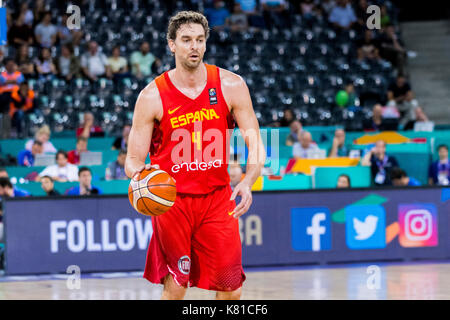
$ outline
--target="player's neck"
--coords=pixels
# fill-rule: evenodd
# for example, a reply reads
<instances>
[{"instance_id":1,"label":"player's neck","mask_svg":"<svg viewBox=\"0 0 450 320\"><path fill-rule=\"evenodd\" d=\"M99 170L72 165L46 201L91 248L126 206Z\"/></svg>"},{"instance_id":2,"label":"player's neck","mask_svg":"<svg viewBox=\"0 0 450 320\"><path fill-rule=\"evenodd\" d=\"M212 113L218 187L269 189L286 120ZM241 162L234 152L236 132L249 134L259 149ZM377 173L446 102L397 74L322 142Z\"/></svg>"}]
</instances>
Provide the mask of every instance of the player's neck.
<instances>
[{"instance_id":1,"label":"player's neck","mask_svg":"<svg viewBox=\"0 0 450 320\"><path fill-rule=\"evenodd\" d=\"M200 85L204 84L207 79L207 73L206 68L203 62L195 69L188 69L179 64L177 64L173 72L172 81L175 81L175 83L180 84L184 87L190 87L195 88Z\"/></svg>"}]
</instances>

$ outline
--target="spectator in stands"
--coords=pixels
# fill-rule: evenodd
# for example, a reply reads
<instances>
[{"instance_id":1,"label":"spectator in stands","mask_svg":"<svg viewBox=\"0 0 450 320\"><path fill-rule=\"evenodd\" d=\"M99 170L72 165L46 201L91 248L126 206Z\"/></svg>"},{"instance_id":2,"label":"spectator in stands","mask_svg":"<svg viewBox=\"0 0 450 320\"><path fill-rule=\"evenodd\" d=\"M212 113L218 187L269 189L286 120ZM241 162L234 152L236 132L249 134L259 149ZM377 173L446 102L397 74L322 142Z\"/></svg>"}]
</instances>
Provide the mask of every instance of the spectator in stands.
<instances>
[{"instance_id":1,"label":"spectator in stands","mask_svg":"<svg viewBox=\"0 0 450 320\"><path fill-rule=\"evenodd\" d=\"M84 137L81 136L77 138L76 147L76 149L72 150L67 153L69 163L77 165L80 163L80 157L81 153L86 152L89 150L87 149L88 143L88 139Z\"/></svg>"},{"instance_id":2,"label":"spectator in stands","mask_svg":"<svg viewBox=\"0 0 450 320\"><path fill-rule=\"evenodd\" d=\"M81 40L83 35L83 32L79 29L72 29L72 30L67 27L68 14L64 13L61 20L60 25L59 23L57 27L58 33L58 39L61 45L62 44L71 44L74 46L79 46Z\"/></svg>"},{"instance_id":3,"label":"spectator in stands","mask_svg":"<svg viewBox=\"0 0 450 320\"><path fill-rule=\"evenodd\" d=\"M42 48L38 57L34 62L35 63L35 67L37 74L40 79L49 80L50 80L56 75L57 71L52 59L50 49L46 47Z\"/></svg>"},{"instance_id":4,"label":"spectator in stands","mask_svg":"<svg viewBox=\"0 0 450 320\"><path fill-rule=\"evenodd\" d=\"M127 124L126 123L122 130L122 135L121 137L117 137L114 141L111 149L114 150L119 150L123 149L125 150L127 149L127 145L129 134L131 129L131 125Z\"/></svg>"},{"instance_id":5,"label":"spectator in stands","mask_svg":"<svg viewBox=\"0 0 450 320\"><path fill-rule=\"evenodd\" d=\"M390 177L393 185L396 186L421 186L421 183L416 179L412 177L409 177L403 169L396 167L391 170Z\"/></svg>"},{"instance_id":6,"label":"spectator in stands","mask_svg":"<svg viewBox=\"0 0 450 320\"><path fill-rule=\"evenodd\" d=\"M8 177L1 177L0 180L0 198L5 197L25 197L30 196L30 192L21 189L15 188Z\"/></svg>"},{"instance_id":7,"label":"spectator in stands","mask_svg":"<svg viewBox=\"0 0 450 320\"><path fill-rule=\"evenodd\" d=\"M373 37L373 31L369 29L366 29L364 33L364 37L358 41L357 40L356 46L357 44L357 52L358 60L362 61L363 60L378 60L380 59L379 50L379 44L378 40Z\"/></svg>"},{"instance_id":8,"label":"spectator in stands","mask_svg":"<svg viewBox=\"0 0 450 320\"><path fill-rule=\"evenodd\" d=\"M41 47L50 48L55 45L57 38L57 30L56 26L51 23L51 11L46 11L43 16L42 22L37 25L34 31L35 35L36 41Z\"/></svg>"},{"instance_id":9,"label":"spectator in stands","mask_svg":"<svg viewBox=\"0 0 450 320\"><path fill-rule=\"evenodd\" d=\"M18 71L21 72L26 79L32 78L36 78L36 74L34 64L32 60L30 59L29 54L29 46L26 44L22 44L18 49L16 53L15 60L16 63L18 67Z\"/></svg>"},{"instance_id":10,"label":"spectator in stands","mask_svg":"<svg viewBox=\"0 0 450 320\"><path fill-rule=\"evenodd\" d=\"M70 44L66 44L61 46L61 55L57 57L56 61L56 65L57 71L58 76L68 81L72 80L73 78L77 78L81 77L82 73L81 65L79 59L73 53L73 49Z\"/></svg>"},{"instance_id":11,"label":"spectator in stands","mask_svg":"<svg viewBox=\"0 0 450 320\"><path fill-rule=\"evenodd\" d=\"M397 68L398 74L405 75L405 66L407 55L404 44L400 38L396 35L395 29L393 25L388 25L381 34L380 39L380 54L382 58L390 62Z\"/></svg>"},{"instance_id":12,"label":"spectator in stands","mask_svg":"<svg viewBox=\"0 0 450 320\"><path fill-rule=\"evenodd\" d=\"M77 128L76 132L76 136L79 137L83 137L88 138L92 136L101 136L105 135L101 127L95 125L95 120L94 115L90 112L85 112L83 116L83 122L81 126Z\"/></svg>"},{"instance_id":13,"label":"spectator in stands","mask_svg":"<svg viewBox=\"0 0 450 320\"><path fill-rule=\"evenodd\" d=\"M43 126L39 128L35 135L34 139L31 139L27 141L24 148L31 151L34 141L40 141L43 145L43 152L46 153L56 153L57 151L51 141L49 141L51 134L51 133L50 129L48 125L43 125Z\"/></svg>"},{"instance_id":14,"label":"spectator in stands","mask_svg":"<svg viewBox=\"0 0 450 320\"><path fill-rule=\"evenodd\" d=\"M376 186L391 185L390 174L391 170L395 167L399 166L397 161L395 157L386 154L386 142L382 140L377 140L375 145L370 151L366 153L362 159L361 164L364 166L370 166L373 181Z\"/></svg>"},{"instance_id":15,"label":"spectator in stands","mask_svg":"<svg viewBox=\"0 0 450 320\"><path fill-rule=\"evenodd\" d=\"M357 19L358 29L361 30L367 30L367 22L370 15L367 11L367 9L369 5L367 1L368 0L359 0L358 3L355 8L355 15Z\"/></svg>"},{"instance_id":16,"label":"spectator in stands","mask_svg":"<svg viewBox=\"0 0 450 320\"><path fill-rule=\"evenodd\" d=\"M344 129L337 129L336 128L335 133L333 140L332 146L329 153L329 157L348 157L350 153L351 145L346 144L345 142L346 134Z\"/></svg>"},{"instance_id":17,"label":"spectator in stands","mask_svg":"<svg viewBox=\"0 0 450 320\"><path fill-rule=\"evenodd\" d=\"M33 32L30 26L25 23L25 13L19 13L18 16L13 25L8 31L8 43L18 49L22 44L32 45L33 41Z\"/></svg>"},{"instance_id":18,"label":"spectator in stands","mask_svg":"<svg viewBox=\"0 0 450 320\"><path fill-rule=\"evenodd\" d=\"M412 130L415 128L415 124L418 123L430 123L430 121L426 114L424 113L422 108L420 107L418 107L414 109L415 115L415 119L409 120L404 127L403 130ZM434 124L435 123L431 122L433 125L434 127Z\"/></svg>"},{"instance_id":19,"label":"spectator in stands","mask_svg":"<svg viewBox=\"0 0 450 320\"><path fill-rule=\"evenodd\" d=\"M318 146L312 141L312 137L310 132L305 130L303 130L299 132L298 137L298 142L294 143L293 148L293 157L296 158L308 158L309 156L309 152L319 150Z\"/></svg>"},{"instance_id":20,"label":"spectator in stands","mask_svg":"<svg viewBox=\"0 0 450 320\"><path fill-rule=\"evenodd\" d=\"M139 51L136 51L131 54L130 61L132 68L132 73L136 78L141 79L145 77L149 77L151 75L153 66L159 67L161 65L161 61L150 52L150 46L148 42L144 41L141 45Z\"/></svg>"},{"instance_id":21,"label":"spectator in stands","mask_svg":"<svg viewBox=\"0 0 450 320\"><path fill-rule=\"evenodd\" d=\"M249 26L253 27L257 29L264 28L265 26L264 18L262 16L260 11L259 10L258 4L256 0L236 0L235 3L239 3L240 6L242 11L247 15L248 21Z\"/></svg>"},{"instance_id":22,"label":"spectator in stands","mask_svg":"<svg viewBox=\"0 0 450 320\"><path fill-rule=\"evenodd\" d=\"M35 108L36 103L35 99L35 95L34 91L30 89L27 82L22 82L19 86L19 88L12 91L11 96L9 115L11 118L12 126L16 128L18 137L22 137L25 117L25 114L32 112Z\"/></svg>"},{"instance_id":23,"label":"spectator in stands","mask_svg":"<svg viewBox=\"0 0 450 320\"><path fill-rule=\"evenodd\" d=\"M448 146L442 144L437 147L438 152L439 160L435 161L430 165L429 170L429 184L432 185L450 186L450 161L448 155L449 154L448 150Z\"/></svg>"},{"instance_id":24,"label":"spectator in stands","mask_svg":"<svg viewBox=\"0 0 450 320\"><path fill-rule=\"evenodd\" d=\"M0 167L0 179L1 177L5 177L9 178L9 175L5 168Z\"/></svg>"},{"instance_id":25,"label":"spectator in stands","mask_svg":"<svg viewBox=\"0 0 450 320\"><path fill-rule=\"evenodd\" d=\"M288 28L291 26L290 20L289 13L287 8L288 4L285 0L259 0L262 7L262 11L266 26L270 29L274 27L281 29Z\"/></svg>"},{"instance_id":26,"label":"spectator in stands","mask_svg":"<svg viewBox=\"0 0 450 320\"><path fill-rule=\"evenodd\" d=\"M42 176L40 180L41 184L41 188L46 192L47 196L57 196L61 194L56 190L54 188L54 183L53 179L49 176Z\"/></svg>"},{"instance_id":27,"label":"spectator in stands","mask_svg":"<svg viewBox=\"0 0 450 320\"><path fill-rule=\"evenodd\" d=\"M37 154L42 154L43 150L43 144L39 141L35 140L32 146L32 150L30 151L26 149L25 149L18 154L18 165L21 166L32 167L34 164L35 158Z\"/></svg>"},{"instance_id":28,"label":"spectator in stands","mask_svg":"<svg viewBox=\"0 0 450 320\"><path fill-rule=\"evenodd\" d=\"M391 18L388 11L387 7L384 3L380 8L380 22L381 28L384 28L391 24Z\"/></svg>"},{"instance_id":29,"label":"spectator in stands","mask_svg":"<svg viewBox=\"0 0 450 320\"><path fill-rule=\"evenodd\" d=\"M36 0L34 4L33 5L33 11L34 21L38 22L42 20L45 14L48 12L45 7L45 0Z\"/></svg>"},{"instance_id":30,"label":"spectator in stands","mask_svg":"<svg viewBox=\"0 0 450 320\"><path fill-rule=\"evenodd\" d=\"M85 76L91 81L95 81L99 78L104 77L111 76L110 69L108 65L107 57L103 53L99 51L97 41L90 41L88 45L88 52L84 53L81 57L81 64L82 70Z\"/></svg>"},{"instance_id":31,"label":"spectator in stands","mask_svg":"<svg viewBox=\"0 0 450 320\"><path fill-rule=\"evenodd\" d=\"M302 132L303 128L301 122L297 120L295 120L291 122L290 127L290 133L286 139L285 145L286 144L287 146L291 146L295 143L298 142L298 137L301 130Z\"/></svg>"},{"instance_id":32,"label":"spectator in stands","mask_svg":"<svg viewBox=\"0 0 450 320\"><path fill-rule=\"evenodd\" d=\"M39 178L43 176L49 176L55 181L61 182L74 181L78 181L78 167L72 164L68 163L68 157L65 151L60 150L56 154L56 164L47 167L39 174Z\"/></svg>"},{"instance_id":33,"label":"spectator in stands","mask_svg":"<svg viewBox=\"0 0 450 320\"><path fill-rule=\"evenodd\" d=\"M33 11L30 9L29 8L28 2L24 1L26 2L22 2L20 6L20 14L24 14L24 23L30 27L32 27L34 18Z\"/></svg>"},{"instance_id":34,"label":"spectator in stands","mask_svg":"<svg viewBox=\"0 0 450 320\"><path fill-rule=\"evenodd\" d=\"M116 160L112 162L109 163L107 169L106 167L105 178L107 180L127 180L128 178L125 172L124 166L125 164L126 154L127 154L126 150L120 150Z\"/></svg>"},{"instance_id":35,"label":"spectator in stands","mask_svg":"<svg viewBox=\"0 0 450 320\"><path fill-rule=\"evenodd\" d=\"M395 128L390 128L390 126L383 117L383 106L380 104L375 104L372 112L373 114L371 119L363 121L363 129L369 131L382 131L387 129L396 130Z\"/></svg>"},{"instance_id":36,"label":"spectator in stands","mask_svg":"<svg viewBox=\"0 0 450 320\"><path fill-rule=\"evenodd\" d=\"M108 64L111 70L111 75L116 82L121 79L130 75L128 72L128 63L126 59L120 55L120 46L115 46L112 50L112 56L108 58Z\"/></svg>"},{"instance_id":37,"label":"spectator in stands","mask_svg":"<svg viewBox=\"0 0 450 320\"><path fill-rule=\"evenodd\" d=\"M241 6L240 4L236 2L233 7L233 11L231 15L229 16L228 21L227 23L230 28L232 32L240 32L244 31L248 29L248 22L247 15L242 11Z\"/></svg>"},{"instance_id":38,"label":"spectator in stands","mask_svg":"<svg viewBox=\"0 0 450 320\"><path fill-rule=\"evenodd\" d=\"M87 167L81 167L78 172L79 178L79 186L77 186L70 188L67 192L66 190L66 195L85 195L102 194L102 190L99 188L92 185L92 175L91 170Z\"/></svg>"},{"instance_id":39,"label":"spectator in stands","mask_svg":"<svg viewBox=\"0 0 450 320\"><path fill-rule=\"evenodd\" d=\"M345 174L341 174L338 178L337 183L337 188L351 188L351 181L349 176Z\"/></svg>"},{"instance_id":40,"label":"spectator in stands","mask_svg":"<svg viewBox=\"0 0 450 320\"><path fill-rule=\"evenodd\" d=\"M283 127L287 127L290 126L291 122L295 120L294 114L293 113L291 109L287 108L286 108L283 113L283 117L279 122L279 126Z\"/></svg>"},{"instance_id":41,"label":"spectator in stands","mask_svg":"<svg viewBox=\"0 0 450 320\"><path fill-rule=\"evenodd\" d=\"M237 184L239 184L242 179L243 175L243 171L241 165L237 162L232 162L234 163L230 163L229 167L230 183L232 190L233 188L233 191Z\"/></svg>"},{"instance_id":42,"label":"spectator in stands","mask_svg":"<svg viewBox=\"0 0 450 320\"><path fill-rule=\"evenodd\" d=\"M220 0L214 0L213 8L206 8L204 13L208 20L209 26L211 28L217 31L220 30L224 29L226 24L227 19L230 17L230 12L226 9L224 1Z\"/></svg>"},{"instance_id":43,"label":"spectator in stands","mask_svg":"<svg viewBox=\"0 0 450 320\"><path fill-rule=\"evenodd\" d=\"M388 88L387 95L388 101L388 105L392 106L396 106L400 113L401 117L401 122L404 126L408 121L415 119L415 110L419 105L409 84L406 80L405 76L401 75L398 75L395 82L391 83Z\"/></svg>"},{"instance_id":44,"label":"spectator in stands","mask_svg":"<svg viewBox=\"0 0 450 320\"><path fill-rule=\"evenodd\" d=\"M329 22L338 30L347 30L351 28L357 21L355 13L353 9L348 0L337 0L335 5L331 11L329 17Z\"/></svg>"}]
</instances>

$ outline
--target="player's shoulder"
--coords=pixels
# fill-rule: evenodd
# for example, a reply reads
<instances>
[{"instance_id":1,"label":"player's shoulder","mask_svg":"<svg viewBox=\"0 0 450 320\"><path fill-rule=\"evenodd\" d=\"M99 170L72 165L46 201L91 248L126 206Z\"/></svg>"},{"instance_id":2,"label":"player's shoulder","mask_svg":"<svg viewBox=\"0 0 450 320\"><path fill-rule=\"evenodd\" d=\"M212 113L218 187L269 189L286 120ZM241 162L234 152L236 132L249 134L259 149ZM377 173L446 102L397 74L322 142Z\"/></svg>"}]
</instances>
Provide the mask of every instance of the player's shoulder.
<instances>
[{"instance_id":1,"label":"player's shoulder","mask_svg":"<svg viewBox=\"0 0 450 320\"><path fill-rule=\"evenodd\" d=\"M246 86L245 80L239 75L235 73L225 69L219 67L220 81L221 79L222 86L226 87L235 88L241 86Z\"/></svg>"},{"instance_id":2,"label":"player's shoulder","mask_svg":"<svg viewBox=\"0 0 450 320\"><path fill-rule=\"evenodd\" d=\"M162 102L158 88L154 79L141 90L137 99L135 111L137 111L141 114L146 114L150 115L154 118L161 119L163 111L162 110Z\"/></svg>"},{"instance_id":3,"label":"player's shoulder","mask_svg":"<svg viewBox=\"0 0 450 320\"><path fill-rule=\"evenodd\" d=\"M144 99L147 100L151 100L158 99L159 97L159 91L155 80L153 80L143 88L140 92L139 96Z\"/></svg>"}]
</instances>

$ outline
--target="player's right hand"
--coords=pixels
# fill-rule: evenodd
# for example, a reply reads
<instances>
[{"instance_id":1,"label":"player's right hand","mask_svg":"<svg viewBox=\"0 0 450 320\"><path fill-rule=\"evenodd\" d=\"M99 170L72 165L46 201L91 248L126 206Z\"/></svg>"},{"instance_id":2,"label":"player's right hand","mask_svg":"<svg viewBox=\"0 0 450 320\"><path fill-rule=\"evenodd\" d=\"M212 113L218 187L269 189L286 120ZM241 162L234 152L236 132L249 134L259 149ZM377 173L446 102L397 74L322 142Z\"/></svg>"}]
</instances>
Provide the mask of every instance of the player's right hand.
<instances>
[{"instance_id":1,"label":"player's right hand","mask_svg":"<svg viewBox=\"0 0 450 320\"><path fill-rule=\"evenodd\" d=\"M153 168L155 169L159 169L160 168L158 164L150 165L152 164L146 164L137 168L132 175L132 179L136 181L140 173L145 170L149 170Z\"/></svg>"}]
</instances>

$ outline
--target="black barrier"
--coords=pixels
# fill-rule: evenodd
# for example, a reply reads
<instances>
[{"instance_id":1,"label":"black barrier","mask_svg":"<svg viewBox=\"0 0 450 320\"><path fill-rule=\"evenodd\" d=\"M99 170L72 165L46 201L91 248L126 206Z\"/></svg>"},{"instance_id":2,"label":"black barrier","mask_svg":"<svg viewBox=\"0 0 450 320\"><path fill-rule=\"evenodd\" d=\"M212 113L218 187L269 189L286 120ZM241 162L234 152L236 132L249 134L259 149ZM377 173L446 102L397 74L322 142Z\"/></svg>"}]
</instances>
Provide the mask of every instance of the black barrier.
<instances>
[{"instance_id":1,"label":"black barrier","mask_svg":"<svg viewBox=\"0 0 450 320\"><path fill-rule=\"evenodd\" d=\"M422 187L423 188L326 190L316 191L254 192L252 208L240 220L241 239L243 244L243 266L264 266L292 264L330 263L414 259L450 259L450 237L449 232L450 188ZM5 202L4 215L6 246L6 273L11 275L66 272L69 265L76 265L84 272L143 270L146 252L152 232L151 220L135 212L131 207L126 196L95 196L93 197L27 198L12 199Z\"/></svg>"}]
</instances>

